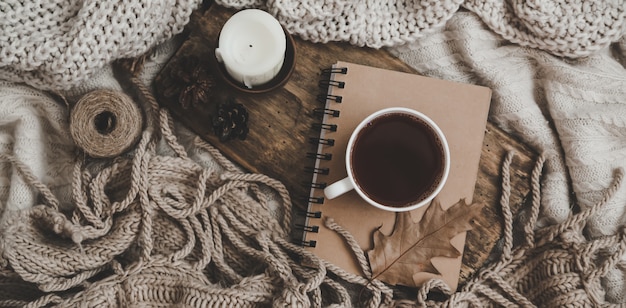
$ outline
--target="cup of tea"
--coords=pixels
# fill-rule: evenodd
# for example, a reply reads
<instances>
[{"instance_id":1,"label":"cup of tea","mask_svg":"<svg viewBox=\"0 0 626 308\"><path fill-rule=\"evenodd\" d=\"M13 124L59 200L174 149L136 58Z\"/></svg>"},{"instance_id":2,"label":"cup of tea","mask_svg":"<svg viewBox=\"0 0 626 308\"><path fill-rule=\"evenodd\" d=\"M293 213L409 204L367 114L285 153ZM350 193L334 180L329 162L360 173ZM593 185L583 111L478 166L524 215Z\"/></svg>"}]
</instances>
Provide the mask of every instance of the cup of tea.
<instances>
[{"instance_id":1,"label":"cup of tea","mask_svg":"<svg viewBox=\"0 0 626 308\"><path fill-rule=\"evenodd\" d=\"M449 148L444 134L434 121L418 111L401 107L393 107L380 110L366 117L355 129L351 135L347 147L345 161L348 176L326 187L323 192L327 198L332 199L352 190L356 191L365 201L380 209L397 212L413 210L428 204L442 189L447 179L450 167L450 157Z\"/></svg>"}]
</instances>

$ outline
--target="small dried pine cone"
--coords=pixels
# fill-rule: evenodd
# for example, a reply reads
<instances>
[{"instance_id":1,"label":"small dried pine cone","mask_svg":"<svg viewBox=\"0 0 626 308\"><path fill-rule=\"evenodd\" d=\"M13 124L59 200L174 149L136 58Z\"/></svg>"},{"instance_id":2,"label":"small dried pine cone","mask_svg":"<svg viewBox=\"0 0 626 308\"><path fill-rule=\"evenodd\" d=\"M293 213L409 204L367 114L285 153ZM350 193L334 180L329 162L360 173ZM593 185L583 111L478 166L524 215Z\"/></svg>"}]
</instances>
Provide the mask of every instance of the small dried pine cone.
<instances>
[{"instance_id":1,"label":"small dried pine cone","mask_svg":"<svg viewBox=\"0 0 626 308\"><path fill-rule=\"evenodd\" d=\"M245 139L249 131L249 128L247 124L248 120L248 113L244 106L241 104L230 101L219 105L216 115L212 118L212 124L215 134L219 137L220 141L229 141L237 138L241 140Z\"/></svg>"}]
</instances>

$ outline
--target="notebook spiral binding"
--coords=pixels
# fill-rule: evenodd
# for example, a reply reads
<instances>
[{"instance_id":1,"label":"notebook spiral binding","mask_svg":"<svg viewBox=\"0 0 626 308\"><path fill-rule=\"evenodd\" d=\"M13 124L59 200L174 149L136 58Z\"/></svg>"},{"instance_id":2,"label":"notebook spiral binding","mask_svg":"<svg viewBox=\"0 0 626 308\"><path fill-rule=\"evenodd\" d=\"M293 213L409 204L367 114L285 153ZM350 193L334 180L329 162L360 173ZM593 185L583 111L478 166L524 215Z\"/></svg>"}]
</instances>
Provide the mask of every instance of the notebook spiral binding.
<instances>
[{"instance_id":1,"label":"notebook spiral binding","mask_svg":"<svg viewBox=\"0 0 626 308\"><path fill-rule=\"evenodd\" d=\"M348 74L348 69L344 67L338 68L321 69L319 85L323 92L317 96L317 100L325 105L324 107L316 108L312 111L314 115L322 119L320 123L314 123L312 129L318 132L318 136L309 138L309 142L316 145L320 149L324 146L333 146L335 141L333 138L323 138L319 137L319 132L324 131L333 132L337 131L337 125L323 122L324 117L340 117L340 111L328 108L329 102L338 103L342 103L342 97L338 95L329 94L329 87L345 88L345 82L333 80L334 74ZM307 218L305 224L297 224L295 227L301 230L304 234L303 238L295 243L303 246L312 247L316 246L316 240L306 240L306 233L317 233L319 230L319 226L309 224L310 219L319 219L322 215L322 211L303 211L299 214ZM318 165L313 163L313 166L304 168L305 172L313 174L312 181L303 184L311 189L324 189L328 183L318 181L317 175L326 175L330 172L328 168L312 167ZM313 153L308 152L306 156L316 162L324 160L324 161L332 160L332 154L319 152ZM324 204L324 197L307 196L304 201L307 202L309 209L311 204Z\"/></svg>"}]
</instances>

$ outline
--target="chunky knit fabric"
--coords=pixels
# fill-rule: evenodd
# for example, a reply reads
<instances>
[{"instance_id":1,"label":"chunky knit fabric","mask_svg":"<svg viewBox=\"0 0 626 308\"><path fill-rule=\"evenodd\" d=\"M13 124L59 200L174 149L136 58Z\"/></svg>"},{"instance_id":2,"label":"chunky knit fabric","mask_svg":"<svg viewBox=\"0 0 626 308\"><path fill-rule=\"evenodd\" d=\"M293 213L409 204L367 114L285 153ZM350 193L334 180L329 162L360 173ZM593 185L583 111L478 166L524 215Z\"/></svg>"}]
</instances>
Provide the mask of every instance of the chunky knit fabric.
<instances>
[{"instance_id":1,"label":"chunky knit fabric","mask_svg":"<svg viewBox=\"0 0 626 308\"><path fill-rule=\"evenodd\" d=\"M354 45L378 48L385 46L393 46L415 40L434 28L443 25L459 8L463 0L379 1L317 0L296 1L288 0L269 1L249 0L217 0L216 2L225 6L239 8L254 6L267 6L267 10L275 15L288 31L315 42L346 41Z\"/></svg>"},{"instance_id":2,"label":"chunky knit fabric","mask_svg":"<svg viewBox=\"0 0 626 308\"><path fill-rule=\"evenodd\" d=\"M216 0L222 5L239 8L254 6L266 6L287 28L290 32L295 33L306 39L318 42L345 41L361 46L365 45L370 47L395 46L414 41L447 22L461 5L475 12L492 30L514 43L548 51L556 55L576 58L590 55L619 40L626 29L626 3L622 0L606 0L598 1L578 0L574 1L564 0L550 1L534 0L530 1L522 0L447 0L443 1L427 0L405 1L392 0L388 1L307 0L303 1L282 0L274 1L249 0Z\"/></svg>"},{"instance_id":3,"label":"chunky knit fabric","mask_svg":"<svg viewBox=\"0 0 626 308\"><path fill-rule=\"evenodd\" d=\"M572 0L509 0L505 1L483 0L469 0L464 3L465 7L476 13L492 30L508 40L518 44L548 51L556 55L575 58L582 57L595 53L620 39L626 30L626 2L622 0L602 0L596 1Z\"/></svg>"},{"instance_id":4,"label":"chunky knit fabric","mask_svg":"<svg viewBox=\"0 0 626 308\"><path fill-rule=\"evenodd\" d=\"M320 42L333 41L347 41L353 44L361 46L365 45L376 48L401 44L408 41L412 41L436 27L443 25L459 7L461 0L437 0L415 1L403 6L405 2L397 1L314 1L302 3L287 0L274 2L274 7L270 8L286 26L290 30L304 36L307 39Z\"/></svg>"},{"instance_id":5,"label":"chunky knit fabric","mask_svg":"<svg viewBox=\"0 0 626 308\"><path fill-rule=\"evenodd\" d=\"M193 10L199 6L200 0L177 1L157 0L127 1L123 2L111 0L28 1L8 0L0 2L0 79L26 83L40 89L66 90L86 80L96 71L114 59L138 56L146 52L150 48L182 31Z\"/></svg>"}]
</instances>

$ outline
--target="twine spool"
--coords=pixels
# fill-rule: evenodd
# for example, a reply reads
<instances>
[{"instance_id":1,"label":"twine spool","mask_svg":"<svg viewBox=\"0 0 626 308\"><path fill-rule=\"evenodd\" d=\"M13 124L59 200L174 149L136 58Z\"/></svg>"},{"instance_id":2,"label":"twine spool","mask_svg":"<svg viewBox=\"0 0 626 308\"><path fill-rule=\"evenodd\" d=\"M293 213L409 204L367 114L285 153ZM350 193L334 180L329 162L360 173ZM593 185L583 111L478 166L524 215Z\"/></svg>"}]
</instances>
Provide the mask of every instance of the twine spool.
<instances>
[{"instance_id":1,"label":"twine spool","mask_svg":"<svg viewBox=\"0 0 626 308\"><path fill-rule=\"evenodd\" d=\"M113 157L123 153L138 141L142 128L143 117L140 109L129 96L121 92L109 90L96 90L83 96L71 110L70 121L70 132L75 144L92 157L100 158Z\"/></svg>"}]
</instances>

